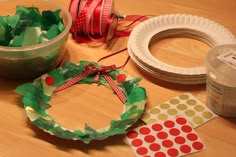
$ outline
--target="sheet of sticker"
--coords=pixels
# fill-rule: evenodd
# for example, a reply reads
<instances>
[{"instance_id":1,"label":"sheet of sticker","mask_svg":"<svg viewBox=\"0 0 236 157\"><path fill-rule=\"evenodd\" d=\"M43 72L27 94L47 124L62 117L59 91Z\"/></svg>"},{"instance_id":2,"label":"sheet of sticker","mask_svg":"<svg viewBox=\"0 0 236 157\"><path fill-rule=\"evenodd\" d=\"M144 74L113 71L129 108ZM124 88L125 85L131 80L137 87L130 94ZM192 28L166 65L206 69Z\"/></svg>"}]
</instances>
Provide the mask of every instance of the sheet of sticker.
<instances>
[{"instance_id":1,"label":"sheet of sticker","mask_svg":"<svg viewBox=\"0 0 236 157\"><path fill-rule=\"evenodd\" d=\"M149 124L161 121L168 119L172 117L180 116L181 115L185 117L194 128L195 128L204 123L218 116L212 112L208 107L190 93L184 93L167 101L163 103L158 105L155 107L149 110L145 111L141 119L147 124Z\"/></svg>"},{"instance_id":2,"label":"sheet of sticker","mask_svg":"<svg viewBox=\"0 0 236 157\"><path fill-rule=\"evenodd\" d=\"M186 118L182 117L178 117L170 119L165 121L159 122L154 123L139 127L135 129L128 132L126 138L128 142L131 146L137 157L176 157L185 155L198 152L206 149L206 148L202 141L192 127L188 122Z\"/></svg>"}]
</instances>

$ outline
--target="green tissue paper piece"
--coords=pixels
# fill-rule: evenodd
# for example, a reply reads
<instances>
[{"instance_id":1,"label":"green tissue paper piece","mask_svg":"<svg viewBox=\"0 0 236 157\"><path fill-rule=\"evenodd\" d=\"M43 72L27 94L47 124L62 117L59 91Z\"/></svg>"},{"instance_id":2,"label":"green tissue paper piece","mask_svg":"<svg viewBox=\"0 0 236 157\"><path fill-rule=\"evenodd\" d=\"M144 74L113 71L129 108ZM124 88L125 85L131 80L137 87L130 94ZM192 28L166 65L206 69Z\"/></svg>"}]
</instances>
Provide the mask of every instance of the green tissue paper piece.
<instances>
[{"instance_id":1,"label":"green tissue paper piece","mask_svg":"<svg viewBox=\"0 0 236 157\"><path fill-rule=\"evenodd\" d=\"M36 87L31 83L26 83L24 84L19 86L14 90L15 92L25 96L25 97L34 98L37 96L43 97L41 98L45 101L49 101L50 99L50 97L44 94L41 90Z\"/></svg>"},{"instance_id":2,"label":"green tissue paper piece","mask_svg":"<svg viewBox=\"0 0 236 157\"><path fill-rule=\"evenodd\" d=\"M8 24L12 29L16 28L17 24L20 19L20 16L16 14L17 15L9 16L8 16L4 19L6 19L6 23L8 23Z\"/></svg>"},{"instance_id":3,"label":"green tissue paper piece","mask_svg":"<svg viewBox=\"0 0 236 157\"><path fill-rule=\"evenodd\" d=\"M111 121L111 125L110 128L112 129L119 128L123 128L124 129L129 125L133 124L136 120L134 119L127 119L123 120Z\"/></svg>"},{"instance_id":4,"label":"green tissue paper piece","mask_svg":"<svg viewBox=\"0 0 236 157\"><path fill-rule=\"evenodd\" d=\"M137 85L140 80L141 82L141 78L135 78L135 79L124 81L122 84L127 94L129 94L133 88L133 87Z\"/></svg>"},{"instance_id":5,"label":"green tissue paper piece","mask_svg":"<svg viewBox=\"0 0 236 157\"><path fill-rule=\"evenodd\" d=\"M32 83L26 83L17 87L14 91L22 96L22 100L27 115L31 122L43 130L49 132L54 135L63 138L67 139L80 140L84 142L84 143L88 143L92 140L102 140L110 136L121 134L125 134L127 128L137 121L143 112L144 107L147 99L146 93L144 88L138 85L140 78L136 78L132 79L125 71L121 70L115 70L109 73L116 83L117 81L116 79L119 74L127 74L128 81L127 79L124 83L119 83L119 88L124 91L127 97L123 112L118 120L112 120L108 126L104 128L97 130L86 124L85 125L84 131L77 130L73 130L62 127L54 121L52 117L45 111L52 106L48 102L51 98L54 93L53 91L58 87L76 76L84 72L84 67L92 64L97 67L100 67L100 65L96 63L87 61L80 61L79 64L75 64L68 61L66 61L61 68L56 68L38 78ZM93 83L94 75L90 75L77 83ZM103 77L100 77L99 83L106 86L108 84ZM49 77L53 80L53 84L46 84L46 78Z\"/></svg>"},{"instance_id":6,"label":"green tissue paper piece","mask_svg":"<svg viewBox=\"0 0 236 157\"><path fill-rule=\"evenodd\" d=\"M79 74L83 72L83 69L80 68L75 64L68 61L66 61L62 66L63 71L65 71L64 74L64 79L67 80L78 75Z\"/></svg>"},{"instance_id":7,"label":"green tissue paper piece","mask_svg":"<svg viewBox=\"0 0 236 157\"><path fill-rule=\"evenodd\" d=\"M0 16L0 46L7 46L10 42L12 38L11 31L10 25L9 27L6 22L6 17L4 17Z\"/></svg>"},{"instance_id":8,"label":"green tissue paper piece","mask_svg":"<svg viewBox=\"0 0 236 157\"><path fill-rule=\"evenodd\" d=\"M42 20L42 16L40 14L39 10L35 8L36 9L32 9L28 14L29 17L32 21L32 27L37 27L41 26Z\"/></svg>"},{"instance_id":9,"label":"green tissue paper piece","mask_svg":"<svg viewBox=\"0 0 236 157\"><path fill-rule=\"evenodd\" d=\"M53 24L49 29L46 34L47 39L49 39L49 40L54 38L55 37L59 34L60 34L60 30L59 30L57 25Z\"/></svg>"},{"instance_id":10,"label":"green tissue paper piece","mask_svg":"<svg viewBox=\"0 0 236 157\"><path fill-rule=\"evenodd\" d=\"M121 120L123 120L131 118L132 120L132 118L130 117L135 116L133 119L137 119L135 118L140 117L143 112L142 110L136 110L134 111L128 111L122 114L121 116Z\"/></svg>"},{"instance_id":11,"label":"green tissue paper piece","mask_svg":"<svg viewBox=\"0 0 236 157\"><path fill-rule=\"evenodd\" d=\"M62 20L61 19L58 23L58 28L60 32L63 32L65 29L65 27Z\"/></svg>"},{"instance_id":12,"label":"green tissue paper piece","mask_svg":"<svg viewBox=\"0 0 236 157\"><path fill-rule=\"evenodd\" d=\"M31 107L35 110L36 113L42 116L47 116L46 112L44 112L46 111L41 109L44 107L40 107L37 101L34 101L36 100L31 98L25 97L23 97L22 100L23 104L24 102L24 107L30 106Z\"/></svg>"},{"instance_id":13,"label":"green tissue paper piece","mask_svg":"<svg viewBox=\"0 0 236 157\"><path fill-rule=\"evenodd\" d=\"M34 86L40 90L44 89L43 88L43 83L41 79L41 78L34 80L33 85L34 83Z\"/></svg>"},{"instance_id":14,"label":"green tissue paper piece","mask_svg":"<svg viewBox=\"0 0 236 157\"><path fill-rule=\"evenodd\" d=\"M22 46L24 41L25 31L22 31L20 35L14 36L14 37L9 45L9 46L18 47Z\"/></svg>"},{"instance_id":15,"label":"green tissue paper piece","mask_svg":"<svg viewBox=\"0 0 236 157\"><path fill-rule=\"evenodd\" d=\"M59 69L54 69L49 72L48 71L48 75L52 76L53 77L55 81L55 85L53 86L59 86L65 82L64 79L64 75L62 69L61 69L57 68Z\"/></svg>"},{"instance_id":16,"label":"green tissue paper piece","mask_svg":"<svg viewBox=\"0 0 236 157\"><path fill-rule=\"evenodd\" d=\"M37 27L26 27L25 30L23 41L22 46L27 46L36 45L38 43L39 35L38 30L40 29Z\"/></svg>"},{"instance_id":17,"label":"green tissue paper piece","mask_svg":"<svg viewBox=\"0 0 236 157\"><path fill-rule=\"evenodd\" d=\"M107 137L120 134L125 134L126 132L127 131L123 129L125 128L113 128L115 129L111 129L105 132L104 135Z\"/></svg>"},{"instance_id":18,"label":"green tissue paper piece","mask_svg":"<svg viewBox=\"0 0 236 157\"><path fill-rule=\"evenodd\" d=\"M54 121L49 121L43 118L39 118L33 121L31 122L36 125L40 128L42 128L48 131L49 130L53 128L55 124Z\"/></svg>"},{"instance_id":19,"label":"green tissue paper piece","mask_svg":"<svg viewBox=\"0 0 236 157\"><path fill-rule=\"evenodd\" d=\"M55 10L57 11L53 12L49 10L46 10L42 12L42 24L43 30L47 30L50 29L51 26L55 24L58 24L60 21L60 15L59 17L60 10Z\"/></svg>"},{"instance_id":20,"label":"green tissue paper piece","mask_svg":"<svg viewBox=\"0 0 236 157\"><path fill-rule=\"evenodd\" d=\"M51 128L51 132L52 132L56 135L61 137L65 139L73 139L75 136L76 135L72 132L68 130L57 130L53 129L53 131Z\"/></svg>"},{"instance_id":21,"label":"green tissue paper piece","mask_svg":"<svg viewBox=\"0 0 236 157\"><path fill-rule=\"evenodd\" d=\"M5 41L5 27L1 25L0 26L0 41Z\"/></svg>"},{"instance_id":22,"label":"green tissue paper piece","mask_svg":"<svg viewBox=\"0 0 236 157\"><path fill-rule=\"evenodd\" d=\"M139 101L144 100L147 98L145 89L139 86L137 86L133 88L130 93L127 100L127 104L132 104Z\"/></svg>"}]
</instances>

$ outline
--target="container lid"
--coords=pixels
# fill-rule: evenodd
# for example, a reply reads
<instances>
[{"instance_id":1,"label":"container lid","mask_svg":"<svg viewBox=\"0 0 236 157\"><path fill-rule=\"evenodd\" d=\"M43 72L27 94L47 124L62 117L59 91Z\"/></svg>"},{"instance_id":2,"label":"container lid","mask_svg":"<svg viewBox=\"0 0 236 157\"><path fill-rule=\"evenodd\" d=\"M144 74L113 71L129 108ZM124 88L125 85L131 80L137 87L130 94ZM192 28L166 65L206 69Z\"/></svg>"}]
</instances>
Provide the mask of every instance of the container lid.
<instances>
[{"instance_id":1,"label":"container lid","mask_svg":"<svg viewBox=\"0 0 236 157\"><path fill-rule=\"evenodd\" d=\"M236 80L235 82L236 74L236 44L227 44L229 45L225 45L217 46L211 49L207 55L205 63L208 74L217 82L231 87L236 87Z\"/></svg>"}]
</instances>

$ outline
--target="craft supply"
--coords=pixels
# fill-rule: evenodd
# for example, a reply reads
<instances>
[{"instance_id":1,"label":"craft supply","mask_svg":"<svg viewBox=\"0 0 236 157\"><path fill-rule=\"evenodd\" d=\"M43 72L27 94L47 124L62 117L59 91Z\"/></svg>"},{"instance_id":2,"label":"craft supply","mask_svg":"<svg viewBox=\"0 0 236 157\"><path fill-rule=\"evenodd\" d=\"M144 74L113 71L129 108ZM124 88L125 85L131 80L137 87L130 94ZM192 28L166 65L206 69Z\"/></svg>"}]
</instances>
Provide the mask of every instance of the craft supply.
<instances>
[{"instance_id":1,"label":"craft supply","mask_svg":"<svg viewBox=\"0 0 236 157\"><path fill-rule=\"evenodd\" d=\"M43 42L48 41L54 38L62 32L65 28L62 18L59 15L61 11L60 9L55 11L45 10L40 13L38 8L35 8L31 7L31 8L23 6L16 6L16 11L15 15L11 16L7 15L8 16L0 16L0 29L2 33L0 35L0 45L3 46L19 47L26 46L30 46L42 43Z\"/></svg>"},{"instance_id":2,"label":"craft supply","mask_svg":"<svg viewBox=\"0 0 236 157\"><path fill-rule=\"evenodd\" d=\"M147 73L157 78L170 82L182 84L202 84L206 82L206 74L204 66L189 68L177 67L163 62L154 57L149 50L150 43L153 37L158 41L164 38L173 37L182 37L193 38L201 41L213 47L224 44L231 44L236 43L236 39L235 39L233 34L230 32L223 26L211 20L201 17L191 15L179 14L169 14L151 18L141 23L133 29L129 38L128 43L128 52L132 59L138 66L142 70Z\"/></svg>"},{"instance_id":3,"label":"craft supply","mask_svg":"<svg viewBox=\"0 0 236 157\"><path fill-rule=\"evenodd\" d=\"M75 39L80 42L94 41L98 41L109 42L114 36L118 21L117 17L114 13L113 0L86 0L88 1L80 0L71 0L70 6L69 9L72 15L73 19L73 24L71 30L72 33Z\"/></svg>"},{"instance_id":4,"label":"craft supply","mask_svg":"<svg viewBox=\"0 0 236 157\"><path fill-rule=\"evenodd\" d=\"M210 50L206 58L205 64L207 72L207 105L210 109L216 113L224 116L235 117L236 115L236 79L235 81L236 75L236 45L223 45L214 48Z\"/></svg>"},{"instance_id":5,"label":"craft supply","mask_svg":"<svg viewBox=\"0 0 236 157\"><path fill-rule=\"evenodd\" d=\"M175 157L182 156L201 151L205 149L205 146L193 128L188 124L187 120L183 117L176 117L178 118L169 119L165 121L155 123L143 126L130 131L127 134L127 139L137 157Z\"/></svg>"},{"instance_id":6,"label":"craft supply","mask_svg":"<svg viewBox=\"0 0 236 157\"><path fill-rule=\"evenodd\" d=\"M141 22L147 19L147 16L135 15L130 15L126 16L116 13L114 9L114 0L71 0L69 8L73 20L73 24L71 30L72 34L76 41L81 42L89 42L93 41L102 42L109 44L110 41L115 37L125 37L130 35L131 30L128 29L137 21ZM118 26L119 18L121 22L126 21L133 21L129 25L118 31Z\"/></svg>"},{"instance_id":7,"label":"craft supply","mask_svg":"<svg viewBox=\"0 0 236 157\"><path fill-rule=\"evenodd\" d=\"M58 3L51 0L2 0L0 3L1 8L0 15L2 19L8 20L8 26L5 25L3 29L0 23L0 43L4 40L7 41L4 45L6 46L0 46L0 77L15 79L30 79L38 77L43 74L59 65L63 58L66 51L66 44L72 23L71 15L65 7L58 2ZM15 47L8 46L9 41ZM13 35L15 35L14 39L8 38ZM4 34L9 37L3 39ZM42 27L41 31L39 27ZM48 35L49 39L46 39ZM64 26L62 26L62 21ZM43 13L41 12L46 11Z\"/></svg>"},{"instance_id":8,"label":"craft supply","mask_svg":"<svg viewBox=\"0 0 236 157\"><path fill-rule=\"evenodd\" d=\"M162 121L171 118L178 116L184 116L194 128L195 128L204 123L216 117L217 115L207 108L207 106L200 101L190 93L184 93L167 101L161 104L160 104L153 108L144 112L142 119L146 124L149 124Z\"/></svg>"},{"instance_id":9,"label":"craft supply","mask_svg":"<svg viewBox=\"0 0 236 157\"><path fill-rule=\"evenodd\" d=\"M81 61L78 65L68 61L63 64L61 68L57 68L43 75L37 79L35 79L33 83L26 83L17 87L14 91L24 96L22 98L26 114L32 123L40 128L45 131L51 134L62 138L76 140L80 140L84 142L84 143L88 143L92 140L102 140L110 136L118 134L125 134L127 128L137 121L143 112L144 107L146 103L146 90L137 83L142 79L138 78L133 78L126 72L122 70L117 69L113 66L101 66L94 62L85 61ZM112 120L107 127L96 130L91 127L86 123L85 126L84 131L76 130L71 130L64 127L56 123L52 117L45 111L51 107L48 103L54 93L69 87L76 83L86 83L90 84L95 82L100 85L103 85L112 88L118 95L122 102L124 101L124 108L123 112L118 120ZM119 95L121 91L123 95Z\"/></svg>"}]
</instances>

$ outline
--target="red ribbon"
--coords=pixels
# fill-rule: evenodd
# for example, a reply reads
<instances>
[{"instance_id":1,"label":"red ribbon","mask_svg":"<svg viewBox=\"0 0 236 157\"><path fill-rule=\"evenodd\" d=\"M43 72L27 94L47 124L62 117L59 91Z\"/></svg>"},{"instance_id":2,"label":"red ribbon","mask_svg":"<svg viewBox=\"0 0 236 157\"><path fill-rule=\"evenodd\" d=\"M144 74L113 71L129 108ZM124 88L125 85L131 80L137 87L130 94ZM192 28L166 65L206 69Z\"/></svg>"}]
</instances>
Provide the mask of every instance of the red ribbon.
<instances>
[{"instance_id":1,"label":"red ribbon","mask_svg":"<svg viewBox=\"0 0 236 157\"><path fill-rule=\"evenodd\" d=\"M84 72L71 79L62 85L58 87L54 90L54 92L58 92L67 88L75 84L81 80L92 74L97 73L97 74L94 79L95 84L96 83L99 81L99 77L101 73L103 76L115 92L119 98L122 102L123 103L127 102L126 101L126 97L122 91L114 81L110 75L109 76L108 72L118 69L117 68L115 65L107 66L103 66L97 67L93 64L92 63L85 65L84 68L83 67Z\"/></svg>"},{"instance_id":2,"label":"red ribbon","mask_svg":"<svg viewBox=\"0 0 236 157\"><path fill-rule=\"evenodd\" d=\"M119 17L119 15L115 14L113 8L113 0L71 0L69 10L72 16L73 22L73 24L71 28L71 34L72 32L74 38L79 42L89 42L94 41L107 43L109 46L109 42L115 37L126 37L130 35L131 31L130 29L133 24L138 21L141 22L149 18L145 17L147 16L133 15L129 15L125 17ZM128 25L125 29L121 30L117 30L118 22L119 21L133 21L132 23Z\"/></svg>"}]
</instances>

